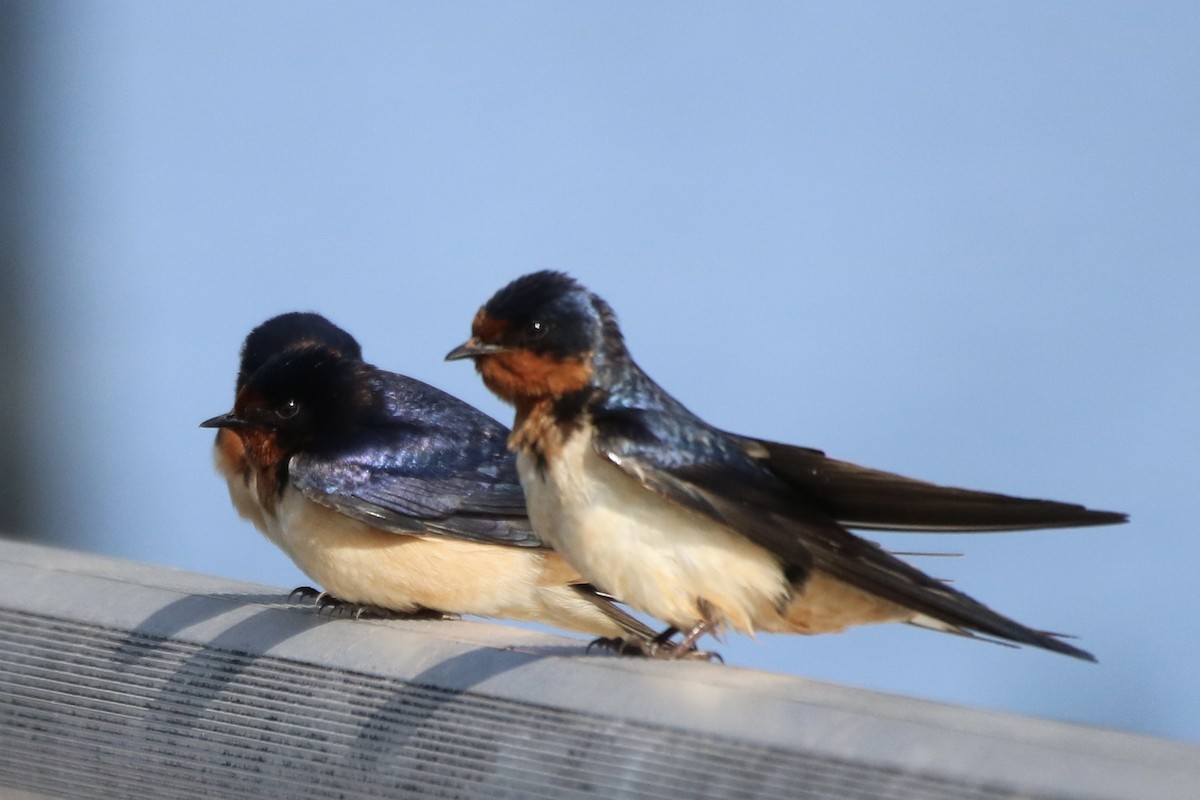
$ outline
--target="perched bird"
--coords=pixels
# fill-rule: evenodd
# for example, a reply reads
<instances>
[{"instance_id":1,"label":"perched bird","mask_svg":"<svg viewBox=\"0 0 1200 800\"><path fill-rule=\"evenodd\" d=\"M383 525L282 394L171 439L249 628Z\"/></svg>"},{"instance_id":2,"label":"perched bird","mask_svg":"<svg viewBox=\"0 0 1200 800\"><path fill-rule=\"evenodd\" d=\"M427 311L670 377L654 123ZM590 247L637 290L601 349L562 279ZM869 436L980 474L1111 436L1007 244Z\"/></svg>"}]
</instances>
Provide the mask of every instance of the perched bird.
<instances>
[{"instance_id":1,"label":"perched bird","mask_svg":"<svg viewBox=\"0 0 1200 800\"><path fill-rule=\"evenodd\" d=\"M696 640L707 631L833 633L853 625L897 621L968 636L979 634L1090 660L1094 657L1052 635L1014 622L847 530L848 526L910 530L993 530L1116 523L1127 517L1074 505L943 487L827 458L822 452L728 433L708 425L656 384L632 361L610 306L568 276L548 271L522 276L494 295L475 315L471 339L448 354L446 359L472 358L487 387L517 409L511 439L534 530L596 586L672 626L645 650L651 655L675 658L692 652ZM667 640L677 629L686 635L677 644Z\"/></svg>"},{"instance_id":2,"label":"perched bird","mask_svg":"<svg viewBox=\"0 0 1200 800\"><path fill-rule=\"evenodd\" d=\"M241 385L232 411L201 423L233 434L241 444L240 453L222 447L219 457L236 505L312 579L341 602L403 614L448 613L537 621L609 639L651 638L654 632L599 594L531 531L512 455L505 450L506 428L464 402L420 381L378 369L362 360L355 341L323 318L308 316L273 319L250 335L243 353Z\"/></svg>"},{"instance_id":3,"label":"perched bird","mask_svg":"<svg viewBox=\"0 0 1200 800\"><path fill-rule=\"evenodd\" d=\"M361 359L361 347L354 337L319 314L303 312L289 312L271 318L252 330L243 343L235 391L235 398L248 381L251 375L270 358L288 349L309 345L321 345L346 358ZM277 546L283 546L265 521L255 486L255 472L246 461L242 437L230 428L217 428L213 451L214 465L226 481L232 503L240 516L248 520Z\"/></svg>"}]
</instances>

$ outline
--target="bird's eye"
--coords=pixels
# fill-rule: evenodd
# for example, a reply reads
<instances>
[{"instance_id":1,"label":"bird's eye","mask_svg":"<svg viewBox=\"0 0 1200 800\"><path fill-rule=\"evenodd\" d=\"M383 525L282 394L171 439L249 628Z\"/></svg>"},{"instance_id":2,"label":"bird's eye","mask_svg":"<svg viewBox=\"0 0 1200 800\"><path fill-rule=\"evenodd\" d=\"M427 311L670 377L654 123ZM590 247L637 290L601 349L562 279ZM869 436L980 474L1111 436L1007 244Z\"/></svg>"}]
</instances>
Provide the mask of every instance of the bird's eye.
<instances>
[{"instance_id":1,"label":"bird's eye","mask_svg":"<svg viewBox=\"0 0 1200 800\"><path fill-rule=\"evenodd\" d=\"M527 329L531 338L536 339L542 338L549 331L549 325L542 320L534 319L528 323Z\"/></svg>"},{"instance_id":2,"label":"bird's eye","mask_svg":"<svg viewBox=\"0 0 1200 800\"><path fill-rule=\"evenodd\" d=\"M277 407L276 414L280 419L290 419L296 416L300 407L299 403L294 399L288 399Z\"/></svg>"}]
</instances>

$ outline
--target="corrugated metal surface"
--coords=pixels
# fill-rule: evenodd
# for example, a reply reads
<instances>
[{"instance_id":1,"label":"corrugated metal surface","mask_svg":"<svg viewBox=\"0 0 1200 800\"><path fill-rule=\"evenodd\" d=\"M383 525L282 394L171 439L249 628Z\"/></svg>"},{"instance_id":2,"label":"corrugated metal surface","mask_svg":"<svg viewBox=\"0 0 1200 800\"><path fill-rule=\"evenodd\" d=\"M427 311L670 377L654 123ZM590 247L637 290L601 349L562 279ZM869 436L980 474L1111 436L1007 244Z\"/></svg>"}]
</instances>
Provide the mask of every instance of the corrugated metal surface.
<instances>
[{"instance_id":1,"label":"corrugated metal surface","mask_svg":"<svg viewBox=\"0 0 1200 800\"><path fill-rule=\"evenodd\" d=\"M915 728L871 731L870 721L813 712L782 719L736 715L754 691L754 674L707 667L561 657L577 650L577 643L471 623L369 623L318 619L309 608L283 606L275 594L195 576L20 545L16 553L0 542L0 556L13 555L0 577L0 786L53 797L224 798L426 797L465 798L898 798L902 800L1096 797L1078 770L1124 770L1126 789L1117 781L1098 781L1131 797L1195 796L1196 750L1143 738L1030 721L1026 733L1053 746L1061 734L1083 737L1081 750L1102 750L1091 761L1052 752L1044 764L1028 758L1029 745L1006 744L992 715L978 723L992 768L946 775L930 768L951 753L971 759L971 727L961 718L931 739L932 722L953 709L914 703ZM682 666L672 683L709 679L704 697L734 692L732 702L715 706L723 736L694 723L709 717L692 704L657 709L638 697L648 684L654 698L665 692L657 677ZM507 632L517 644L515 652L456 640L455 633L487 638ZM775 706L794 679L764 676L762 691ZM853 758L856 747L868 755L889 739L896 743L890 759ZM58 608L36 610L38 595L55 596ZM1013 764L994 768L1011 745ZM834 739L841 754L815 745ZM1123 756L1105 761L1104 749ZM59 614L74 602L77 614Z\"/></svg>"},{"instance_id":2,"label":"corrugated metal surface","mask_svg":"<svg viewBox=\"0 0 1200 800\"><path fill-rule=\"evenodd\" d=\"M58 620L0 611L0 665L7 677L0 699L0 774L8 785L66 797L95 797L98 790L127 796L173 798L208 797L573 797L950 798L999 798L1019 795L820 758L741 742L564 711L248 654L226 652Z\"/></svg>"}]
</instances>

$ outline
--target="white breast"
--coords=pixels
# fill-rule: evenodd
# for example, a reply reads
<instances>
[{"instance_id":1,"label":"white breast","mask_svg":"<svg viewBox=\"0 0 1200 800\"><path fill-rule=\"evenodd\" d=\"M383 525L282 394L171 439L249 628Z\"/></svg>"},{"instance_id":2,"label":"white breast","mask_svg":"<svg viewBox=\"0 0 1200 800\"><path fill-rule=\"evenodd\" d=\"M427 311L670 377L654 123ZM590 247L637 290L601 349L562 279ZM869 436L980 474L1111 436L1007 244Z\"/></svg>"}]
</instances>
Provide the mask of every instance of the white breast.
<instances>
[{"instance_id":1,"label":"white breast","mask_svg":"<svg viewBox=\"0 0 1200 800\"><path fill-rule=\"evenodd\" d=\"M686 631L703 619L700 600L708 605L715 622L749 634L764 625L756 620L776 619L789 591L779 562L766 551L726 527L663 499L596 452L586 430L573 433L556 457L540 472L535 457L525 452L518 453L518 466L534 530L591 582L630 605Z\"/></svg>"},{"instance_id":2,"label":"white breast","mask_svg":"<svg viewBox=\"0 0 1200 800\"><path fill-rule=\"evenodd\" d=\"M405 612L424 607L450 613L535 621L598 636L620 636L624 631L569 585L579 579L557 555L548 551L467 541L439 535L406 535L380 530L311 501L290 487L281 499L274 515L264 514L268 534L311 579L340 600Z\"/></svg>"}]
</instances>

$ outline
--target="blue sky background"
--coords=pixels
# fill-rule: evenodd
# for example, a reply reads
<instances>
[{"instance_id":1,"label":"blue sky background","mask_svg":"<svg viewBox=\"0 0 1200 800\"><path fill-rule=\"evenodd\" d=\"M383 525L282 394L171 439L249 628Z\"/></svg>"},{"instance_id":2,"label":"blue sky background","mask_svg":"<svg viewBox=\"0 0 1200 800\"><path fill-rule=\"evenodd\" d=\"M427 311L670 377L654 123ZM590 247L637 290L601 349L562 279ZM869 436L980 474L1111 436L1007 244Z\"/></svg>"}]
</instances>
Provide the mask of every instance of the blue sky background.
<instances>
[{"instance_id":1,"label":"blue sky background","mask_svg":"<svg viewBox=\"0 0 1200 800\"><path fill-rule=\"evenodd\" d=\"M890 547L963 552L964 558L917 563L1023 623L1076 634L1099 665L892 626L823 637L736 637L721 648L728 663L915 696L1200 741L1197 489L1200 476L1200 7L1192 3L616 3L396 4L389 3L30 3L25 227L30 237L29 335L19 346L38 367L26 433L43 480L35 502L48 540L78 548L286 587L306 582L288 560L234 514L210 462L211 433L197 423L230 407L239 344L251 327L282 310L318 310L358 336L370 361L436 384L511 422L469 367L440 360L466 336L473 311L506 281L533 269L567 269L616 307L635 357L662 385L714 424L942 483L1088 503L1133 514L1129 526L984 536L889 536Z\"/></svg>"}]
</instances>

